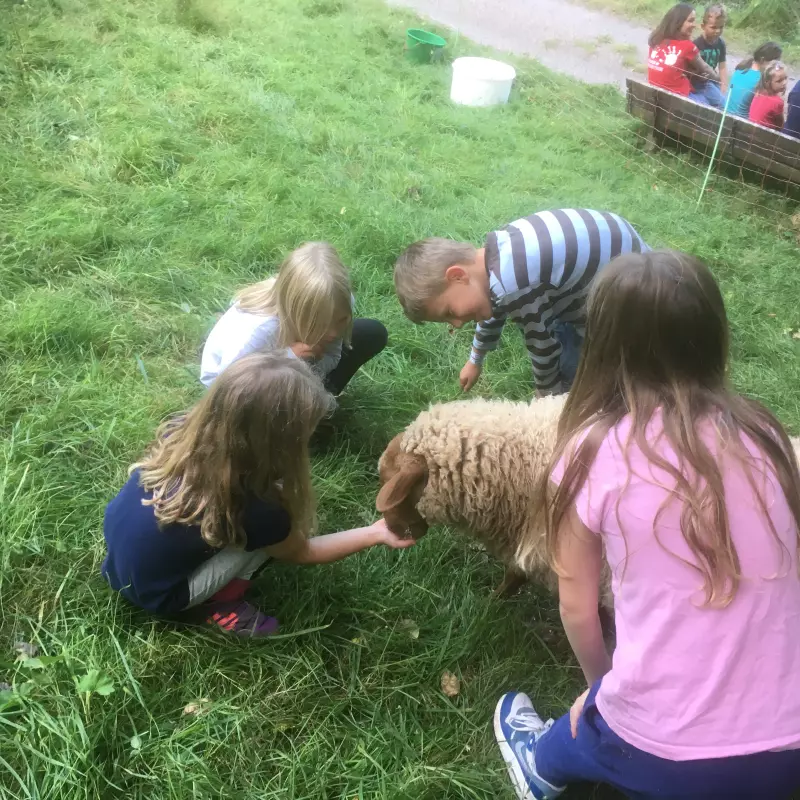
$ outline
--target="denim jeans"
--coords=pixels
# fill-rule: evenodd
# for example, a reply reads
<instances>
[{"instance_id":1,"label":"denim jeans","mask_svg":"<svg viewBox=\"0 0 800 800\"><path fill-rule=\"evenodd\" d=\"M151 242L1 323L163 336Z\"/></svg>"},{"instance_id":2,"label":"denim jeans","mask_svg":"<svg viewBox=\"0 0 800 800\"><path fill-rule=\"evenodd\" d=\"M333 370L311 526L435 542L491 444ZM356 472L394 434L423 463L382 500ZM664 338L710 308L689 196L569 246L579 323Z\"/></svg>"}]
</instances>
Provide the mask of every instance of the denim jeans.
<instances>
[{"instance_id":1,"label":"denim jeans","mask_svg":"<svg viewBox=\"0 0 800 800\"><path fill-rule=\"evenodd\" d=\"M692 92L688 95L688 99L689 99L699 104L707 106L711 105L703 93Z\"/></svg>"},{"instance_id":2,"label":"denim jeans","mask_svg":"<svg viewBox=\"0 0 800 800\"><path fill-rule=\"evenodd\" d=\"M719 84L713 81L706 81L705 83L693 85L693 89L689 96L690 99L705 105L709 105L721 110L725 107L725 95L722 94Z\"/></svg>"},{"instance_id":3,"label":"denim jeans","mask_svg":"<svg viewBox=\"0 0 800 800\"><path fill-rule=\"evenodd\" d=\"M576 374L583 342L583 338L572 323L556 321L553 328L553 335L558 340L562 347L560 359L560 371L562 387L562 391L567 392L571 387Z\"/></svg>"}]
</instances>

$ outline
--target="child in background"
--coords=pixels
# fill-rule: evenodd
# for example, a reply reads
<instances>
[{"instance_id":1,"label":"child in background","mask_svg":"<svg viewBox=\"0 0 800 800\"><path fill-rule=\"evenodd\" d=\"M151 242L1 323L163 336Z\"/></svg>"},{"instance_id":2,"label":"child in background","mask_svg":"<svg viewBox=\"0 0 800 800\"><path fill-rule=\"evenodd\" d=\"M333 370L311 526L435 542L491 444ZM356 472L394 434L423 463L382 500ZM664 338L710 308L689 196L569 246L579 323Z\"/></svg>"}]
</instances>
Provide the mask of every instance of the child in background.
<instances>
[{"instance_id":1,"label":"child in background","mask_svg":"<svg viewBox=\"0 0 800 800\"><path fill-rule=\"evenodd\" d=\"M309 242L294 250L282 263L278 276L244 288L236 297L233 304L214 326L204 346L201 364L201 381L208 387L227 366L242 356L255 351L276 351L308 361L333 395L339 395L359 368L385 348L388 336L385 328L378 320L352 318L353 299L349 276L335 249L327 242Z\"/></svg>"},{"instance_id":2,"label":"child in background","mask_svg":"<svg viewBox=\"0 0 800 800\"><path fill-rule=\"evenodd\" d=\"M446 322L459 329L467 321L478 321L471 354L460 375L461 388L468 392L480 377L486 353L496 349L507 317L515 321L523 334L531 361L537 395L567 392L574 378L583 337L586 292L599 271L612 259L622 253L639 252L649 249L628 221L615 214L581 209L565 209L535 213L488 234L484 248L434 237L411 245L399 256L394 273L396 292L406 314L413 322Z\"/></svg>"},{"instance_id":3,"label":"child in background","mask_svg":"<svg viewBox=\"0 0 800 800\"><path fill-rule=\"evenodd\" d=\"M794 451L779 421L764 406L735 394L727 382L729 334L722 294L707 267L689 255L667 251L620 257L598 276L589 299L586 344L574 386L561 416L546 498L546 542L558 575L560 608L564 628L589 686L565 717L543 724L525 694L507 693L496 706L495 732L520 798L556 798L572 781L604 782L637 799L714 800L725 797L787 799L800 784L800 476ZM616 644L612 662L605 648L597 609L603 554L609 565L615 604ZM524 541L518 554L522 565L540 543Z\"/></svg>"},{"instance_id":4,"label":"child in background","mask_svg":"<svg viewBox=\"0 0 800 800\"><path fill-rule=\"evenodd\" d=\"M719 82L693 77L691 80L693 93L703 95L710 105L717 108L723 108L728 87L727 65L726 61L727 55L725 42L721 37L727 20L725 7L719 4L709 5L705 10L701 26L701 34L694 41L702 59L710 68L717 71L719 76Z\"/></svg>"},{"instance_id":5,"label":"child in background","mask_svg":"<svg viewBox=\"0 0 800 800\"><path fill-rule=\"evenodd\" d=\"M787 117L783 133L800 139L800 81L798 81L789 94L787 100Z\"/></svg>"},{"instance_id":6,"label":"child in background","mask_svg":"<svg viewBox=\"0 0 800 800\"><path fill-rule=\"evenodd\" d=\"M782 49L776 42L766 42L756 49L752 58L746 59L738 64L731 77L728 105L728 113L748 119L750 107L763 70L771 61L779 60L782 56Z\"/></svg>"},{"instance_id":7,"label":"child in background","mask_svg":"<svg viewBox=\"0 0 800 800\"><path fill-rule=\"evenodd\" d=\"M242 598L254 574L270 557L298 564L319 564L333 562L377 544L403 549L413 543L393 535L381 520L370 526L311 538L316 519L308 452L309 437L328 408L328 396L321 381L301 359L275 354L256 353L242 357L225 369L198 403L186 414L162 425L143 459L131 467L129 480L105 510L104 533L108 552L101 571L111 587L132 603L154 614L207 624L238 636L261 637L276 632L278 624Z\"/></svg>"},{"instance_id":8,"label":"child in background","mask_svg":"<svg viewBox=\"0 0 800 800\"><path fill-rule=\"evenodd\" d=\"M707 65L700 56L698 48L691 40L696 20L696 15L693 7L685 3L679 3L667 12L659 25L649 37L648 82L652 85L685 96L694 101L709 106L709 102L703 94L693 91L689 77L690 73L701 80L712 81L719 81L719 75Z\"/></svg>"},{"instance_id":9,"label":"child in background","mask_svg":"<svg viewBox=\"0 0 800 800\"><path fill-rule=\"evenodd\" d=\"M750 121L772 129L780 130L784 127L785 113L783 94L785 94L788 78L784 65L777 61L769 64L763 69L760 80L750 107L749 116Z\"/></svg>"}]
</instances>

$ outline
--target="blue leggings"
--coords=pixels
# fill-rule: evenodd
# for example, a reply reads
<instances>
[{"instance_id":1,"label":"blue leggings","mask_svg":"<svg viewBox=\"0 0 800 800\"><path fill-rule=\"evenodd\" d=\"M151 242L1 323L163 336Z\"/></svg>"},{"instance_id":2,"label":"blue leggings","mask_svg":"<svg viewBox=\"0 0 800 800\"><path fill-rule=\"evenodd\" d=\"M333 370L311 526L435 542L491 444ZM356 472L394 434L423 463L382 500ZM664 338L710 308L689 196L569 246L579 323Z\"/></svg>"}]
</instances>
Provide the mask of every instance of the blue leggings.
<instances>
[{"instance_id":1,"label":"blue leggings","mask_svg":"<svg viewBox=\"0 0 800 800\"><path fill-rule=\"evenodd\" d=\"M716 800L723 798L778 800L790 800L793 790L800 790L800 750L769 752L735 757L687 761L672 761L649 754L629 745L611 730L595 705L595 697L600 684L598 680L587 698L579 724L577 740L572 738L568 713L562 717L537 742L535 754L536 767L540 776L556 787L578 782L606 783L614 787L633 800Z\"/></svg>"}]
</instances>

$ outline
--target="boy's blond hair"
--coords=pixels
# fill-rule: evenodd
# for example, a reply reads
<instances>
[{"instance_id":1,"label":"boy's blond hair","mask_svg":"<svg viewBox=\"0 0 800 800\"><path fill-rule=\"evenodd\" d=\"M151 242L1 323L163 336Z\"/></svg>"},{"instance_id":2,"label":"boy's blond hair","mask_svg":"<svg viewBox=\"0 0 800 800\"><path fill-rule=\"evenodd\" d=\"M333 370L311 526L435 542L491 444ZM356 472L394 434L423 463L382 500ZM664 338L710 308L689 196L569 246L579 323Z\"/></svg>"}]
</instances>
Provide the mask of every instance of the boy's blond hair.
<instances>
[{"instance_id":1,"label":"boy's blond hair","mask_svg":"<svg viewBox=\"0 0 800 800\"><path fill-rule=\"evenodd\" d=\"M468 243L458 242L443 238L432 237L412 244L397 259L394 271L394 281L397 295L406 315L412 322L419 323L425 321L428 303L442 292L446 285L445 274L449 267L457 265L469 265L475 262L477 253L476 248Z\"/></svg>"},{"instance_id":2,"label":"boy's blond hair","mask_svg":"<svg viewBox=\"0 0 800 800\"><path fill-rule=\"evenodd\" d=\"M712 19L719 19L724 26L727 22L727 9L723 4L715 3L706 7L704 13L702 20L702 25L708 22Z\"/></svg>"},{"instance_id":3,"label":"boy's blond hair","mask_svg":"<svg viewBox=\"0 0 800 800\"><path fill-rule=\"evenodd\" d=\"M313 346L319 343L329 332L335 320L348 316L349 322L342 337L349 344L352 324L352 291L349 276L334 247L326 242L307 242L290 253L282 263L277 276L246 287L236 295L234 302L242 311L257 314L278 316L279 322L279 347L284 348L300 342Z\"/></svg>"}]
</instances>

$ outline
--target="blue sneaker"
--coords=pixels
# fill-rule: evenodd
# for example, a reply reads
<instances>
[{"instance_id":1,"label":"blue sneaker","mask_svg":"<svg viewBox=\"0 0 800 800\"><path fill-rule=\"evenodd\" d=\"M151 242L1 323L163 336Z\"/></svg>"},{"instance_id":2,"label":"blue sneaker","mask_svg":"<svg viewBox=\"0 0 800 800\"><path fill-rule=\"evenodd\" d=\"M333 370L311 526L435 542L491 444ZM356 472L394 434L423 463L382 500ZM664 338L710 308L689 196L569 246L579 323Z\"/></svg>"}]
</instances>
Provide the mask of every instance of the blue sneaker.
<instances>
[{"instance_id":1,"label":"blue sneaker","mask_svg":"<svg viewBox=\"0 0 800 800\"><path fill-rule=\"evenodd\" d=\"M536 770L535 759L536 742L554 724L551 719L545 724L535 711L529 696L518 692L510 692L501 697L495 709L494 722L495 735L519 800L550 800L559 796L566 787L555 787L539 776Z\"/></svg>"}]
</instances>

